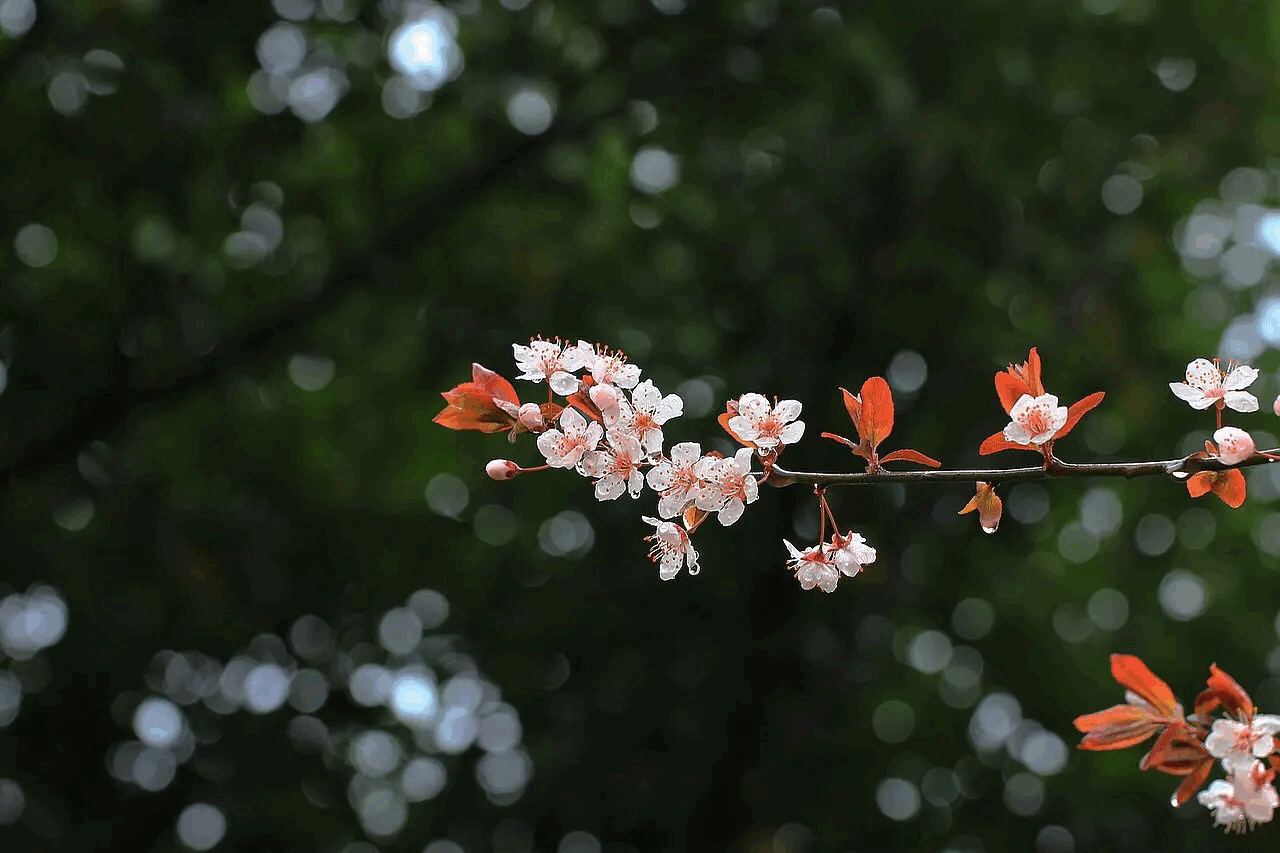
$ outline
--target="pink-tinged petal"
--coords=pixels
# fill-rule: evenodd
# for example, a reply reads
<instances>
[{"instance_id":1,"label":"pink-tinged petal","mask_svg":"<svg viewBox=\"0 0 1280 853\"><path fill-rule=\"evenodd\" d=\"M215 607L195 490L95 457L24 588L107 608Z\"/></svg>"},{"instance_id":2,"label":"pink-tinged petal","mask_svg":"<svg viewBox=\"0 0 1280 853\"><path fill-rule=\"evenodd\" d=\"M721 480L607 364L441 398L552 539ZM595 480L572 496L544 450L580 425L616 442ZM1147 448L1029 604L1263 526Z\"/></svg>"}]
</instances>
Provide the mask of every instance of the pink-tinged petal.
<instances>
[{"instance_id":1,"label":"pink-tinged petal","mask_svg":"<svg viewBox=\"0 0 1280 853\"><path fill-rule=\"evenodd\" d=\"M571 374L563 371L559 371L551 375L549 381L549 385L553 392L562 396L568 396L579 391L580 380Z\"/></svg>"},{"instance_id":2,"label":"pink-tinged petal","mask_svg":"<svg viewBox=\"0 0 1280 853\"><path fill-rule=\"evenodd\" d=\"M1235 427L1224 427L1214 432L1213 439L1217 444L1219 451L1219 458L1224 464L1231 465L1237 464L1252 457L1256 451L1256 444L1248 432Z\"/></svg>"},{"instance_id":3,"label":"pink-tinged petal","mask_svg":"<svg viewBox=\"0 0 1280 853\"><path fill-rule=\"evenodd\" d=\"M1188 403L1193 409L1200 410L1206 409L1214 403L1213 399L1206 396L1203 390L1180 382L1173 382L1168 384L1172 392L1180 399Z\"/></svg>"},{"instance_id":4,"label":"pink-tinged petal","mask_svg":"<svg viewBox=\"0 0 1280 853\"><path fill-rule=\"evenodd\" d=\"M626 485L622 477L614 473L610 473L598 480L595 486L595 496L598 501L616 500L625 491Z\"/></svg>"},{"instance_id":5,"label":"pink-tinged petal","mask_svg":"<svg viewBox=\"0 0 1280 853\"><path fill-rule=\"evenodd\" d=\"M756 421L745 415L739 415L728 419L728 429L735 435L748 442L752 441L760 435L756 427Z\"/></svg>"},{"instance_id":6,"label":"pink-tinged petal","mask_svg":"<svg viewBox=\"0 0 1280 853\"><path fill-rule=\"evenodd\" d=\"M1260 406L1256 397L1248 392L1240 391L1229 391L1224 394L1223 400L1226 406L1238 412L1245 413L1251 413L1257 411Z\"/></svg>"},{"instance_id":7,"label":"pink-tinged petal","mask_svg":"<svg viewBox=\"0 0 1280 853\"><path fill-rule=\"evenodd\" d=\"M1031 432L1030 432L1018 422L1012 422L1004 428L1003 433L1004 438L1010 442L1021 445L1032 445L1034 438Z\"/></svg>"},{"instance_id":8,"label":"pink-tinged petal","mask_svg":"<svg viewBox=\"0 0 1280 853\"><path fill-rule=\"evenodd\" d=\"M682 442L676 444L672 447L670 456L673 462L679 465L687 465L696 462L701 455L700 444L695 442Z\"/></svg>"}]
</instances>

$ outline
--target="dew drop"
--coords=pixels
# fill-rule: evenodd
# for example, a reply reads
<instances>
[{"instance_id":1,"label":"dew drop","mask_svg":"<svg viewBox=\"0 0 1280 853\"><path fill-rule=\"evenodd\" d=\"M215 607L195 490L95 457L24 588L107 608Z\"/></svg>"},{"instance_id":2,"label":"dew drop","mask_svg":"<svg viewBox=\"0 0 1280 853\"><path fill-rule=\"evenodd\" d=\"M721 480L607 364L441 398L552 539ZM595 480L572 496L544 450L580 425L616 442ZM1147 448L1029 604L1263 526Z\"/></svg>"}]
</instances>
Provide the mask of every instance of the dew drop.
<instances>
[{"instance_id":1,"label":"dew drop","mask_svg":"<svg viewBox=\"0 0 1280 853\"><path fill-rule=\"evenodd\" d=\"M998 528L992 527L982 526L983 532L987 534L994 534Z\"/></svg>"}]
</instances>

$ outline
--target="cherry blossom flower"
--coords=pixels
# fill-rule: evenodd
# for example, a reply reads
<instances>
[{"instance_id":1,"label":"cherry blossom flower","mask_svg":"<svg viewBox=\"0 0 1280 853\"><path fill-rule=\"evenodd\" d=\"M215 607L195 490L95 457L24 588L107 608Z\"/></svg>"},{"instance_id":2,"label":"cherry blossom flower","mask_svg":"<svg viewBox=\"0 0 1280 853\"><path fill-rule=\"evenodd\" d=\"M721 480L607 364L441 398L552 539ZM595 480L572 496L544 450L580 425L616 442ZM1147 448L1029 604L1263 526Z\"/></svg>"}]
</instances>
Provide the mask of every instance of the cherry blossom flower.
<instances>
[{"instance_id":1,"label":"cherry blossom flower","mask_svg":"<svg viewBox=\"0 0 1280 853\"><path fill-rule=\"evenodd\" d=\"M683 401L677 394L669 394L664 397L651 380L645 380L633 389L630 403L621 397L609 408L602 404L602 400L608 401L609 396L606 392L596 393L598 389L611 388L606 385L593 386L591 390L592 400L601 408L607 428L613 429L622 428L636 436L647 453L656 454L661 452L664 439L661 425L683 413Z\"/></svg>"},{"instance_id":2,"label":"cherry blossom flower","mask_svg":"<svg viewBox=\"0 0 1280 853\"><path fill-rule=\"evenodd\" d=\"M590 423L575 409L565 408L559 418L560 429L550 429L538 436L537 445L551 467L562 468L575 468L587 453L593 451L601 440L604 430L600 423Z\"/></svg>"},{"instance_id":3,"label":"cherry blossom flower","mask_svg":"<svg viewBox=\"0 0 1280 853\"><path fill-rule=\"evenodd\" d=\"M1213 439L1218 445L1219 458L1224 464L1233 465L1244 461L1256 454L1256 444L1248 432L1234 427L1224 427L1214 432Z\"/></svg>"},{"instance_id":4,"label":"cherry blossom flower","mask_svg":"<svg viewBox=\"0 0 1280 853\"><path fill-rule=\"evenodd\" d=\"M875 549L867 545L864 537L851 531L845 535L833 534L831 542L823 546L827 557L833 560L837 568L846 576L854 577L867 565L875 561L877 555Z\"/></svg>"},{"instance_id":5,"label":"cherry blossom flower","mask_svg":"<svg viewBox=\"0 0 1280 853\"><path fill-rule=\"evenodd\" d=\"M784 543L790 555L787 569L794 570L803 590L809 590L818 587L828 593L834 592L840 578L840 572L825 553L825 545L820 544L801 551L795 548L789 541L784 539Z\"/></svg>"},{"instance_id":6,"label":"cherry blossom flower","mask_svg":"<svg viewBox=\"0 0 1280 853\"><path fill-rule=\"evenodd\" d=\"M1045 454L1047 459L1052 447L1051 442L1064 437L1072 431L1082 416L1100 404L1105 396L1104 392L1094 392L1067 407L1065 422L1056 425L1054 416L1058 408L1056 396L1046 394L1041 377L1041 362L1037 349L1032 347L1026 362L1020 365L1010 364L1007 369L995 374L995 387L1002 406L1016 424L1018 420L1014 415L1014 408L1025 397L1031 397L1031 407L1047 396L1053 399L1048 414L1038 408L1039 417L1048 417L1048 425L1054 426L1051 435L1042 442L1031 442L1029 434L1026 441L1016 441L1009 438L1009 432L1014 430L1014 424L1010 424L1004 431L993 434L983 441L979 449L980 455L987 455L1005 450L1034 450ZM1032 435L1039 434L1041 430L1028 429L1028 425L1024 424L1020 427ZM1022 435L1020 430L1014 434Z\"/></svg>"},{"instance_id":7,"label":"cherry blossom flower","mask_svg":"<svg viewBox=\"0 0 1280 853\"><path fill-rule=\"evenodd\" d=\"M586 362L586 355L579 346L567 346L556 342L534 339L529 346L512 344L517 365L523 372L518 378L536 382L547 381L552 391L566 397L579 389L579 379L571 374L583 368Z\"/></svg>"},{"instance_id":8,"label":"cherry blossom flower","mask_svg":"<svg viewBox=\"0 0 1280 853\"><path fill-rule=\"evenodd\" d=\"M697 497L698 491L703 484L695 469L702 457L699 443L683 442L673 446L669 458L660 461L646 474L646 481L651 488L660 493L658 508L659 515L665 519L675 517L685 510Z\"/></svg>"},{"instance_id":9,"label":"cherry blossom flower","mask_svg":"<svg viewBox=\"0 0 1280 853\"><path fill-rule=\"evenodd\" d=\"M1009 412L1012 422L1005 427L1002 434L1006 440L1021 445L1042 445L1053 439L1066 423L1068 419L1068 408L1058 406L1058 398L1051 394L1045 394L1035 397L1024 393L1012 407Z\"/></svg>"},{"instance_id":10,"label":"cherry blossom flower","mask_svg":"<svg viewBox=\"0 0 1280 853\"><path fill-rule=\"evenodd\" d=\"M583 354L584 365L596 383L613 385L625 389L635 388L642 372L638 366L628 363L624 354L620 352L611 351L603 347L596 347L585 341L579 340L576 350Z\"/></svg>"},{"instance_id":11,"label":"cherry blossom flower","mask_svg":"<svg viewBox=\"0 0 1280 853\"><path fill-rule=\"evenodd\" d=\"M1224 373L1217 364L1204 358L1198 358L1188 364L1186 370L1186 382L1168 383L1171 390L1178 398L1187 402L1193 409L1202 410L1216 405L1220 409L1227 407L1239 412L1255 412L1259 405L1256 397L1242 390L1254 382L1259 374L1257 369L1243 364L1237 365L1228 373Z\"/></svg>"},{"instance_id":12,"label":"cherry blossom flower","mask_svg":"<svg viewBox=\"0 0 1280 853\"><path fill-rule=\"evenodd\" d=\"M597 479L595 486L595 497L601 501L616 499L626 490L633 499L639 497L644 485L644 476L638 467L644 458L644 452L635 436L624 432L610 431L607 436L609 449L588 452L582 457L581 470L584 475Z\"/></svg>"},{"instance_id":13,"label":"cherry blossom flower","mask_svg":"<svg viewBox=\"0 0 1280 853\"><path fill-rule=\"evenodd\" d=\"M699 573L698 555L687 532L681 527L673 522L642 516L642 521L655 526L655 533L644 539L653 543L650 553L651 560L660 563L659 576L663 581L673 579L687 562L689 575L695 575Z\"/></svg>"},{"instance_id":14,"label":"cherry blossom flower","mask_svg":"<svg viewBox=\"0 0 1280 853\"><path fill-rule=\"evenodd\" d=\"M718 513L717 518L721 525L726 526L733 524L740 518L746 505L758 499L758 484L751 472L751 463L754 452L751 448L744 447L738 450L734 457L719 459L706 456L695 465L695 473L703 482L694 504L701 510Z\"/></svg>"},{"instance_id":15,"label":"cherry blossom flower","mask_svg":"<svg viewBox=\"0 0 1280 853\"><path fill-rule=\"evenodd\" d=\"M1280 395L1278 395L1273 403L1273 412L1278 416L1280 416Z\"/></svg>"},{"instance_id":16,"label":"cherry blossom flower","mask_svg":"<svg viewBox=\"0 0 1280 853\"><path fill-rule=\"evenodd\" d=\"M1223 825L1227 832L1241 832L1271 820L1275 809L1280 807L1280 798L1270 781L1265 781L1266 775L1260 762L1253 762L1253 766L1231 774L1224 780L1217 780L1197 796L1199 802L1214 812L1215 825Z\"/></svg>"},{"instance_id":17,"label":"cherry blossom flower","mask_svg":"<svg viewBox=\"0 0 1280 853\"><path fill-rule=\"evenodd\" d=\"M795 400L783 400L772 407L763 395L756 393L746 393L736 403L737 414L728 418L726 424L729 431L742 442L752 444L760 451L767 452L782 445L793 444L801 439L805 427L803 422L797 420L803 405Z\"/></svg>"},{"instance_id":18,"label":"cherry blossom flower","mask_svg":"<svg viewBox=\"0 0 1280 853\"><path fill-rule=\"evenodd\" d=\"M1214 721L1210 734L1205 738L1204 745L1211 755L1222 760L1224 766L1235 772L1239 772L1251 766L1255 759L1261 759L1275 752L1275 735L1280 732L1280 715L1255 715L1247 722L1224 719Z\"/></svg>"}]
</instances>

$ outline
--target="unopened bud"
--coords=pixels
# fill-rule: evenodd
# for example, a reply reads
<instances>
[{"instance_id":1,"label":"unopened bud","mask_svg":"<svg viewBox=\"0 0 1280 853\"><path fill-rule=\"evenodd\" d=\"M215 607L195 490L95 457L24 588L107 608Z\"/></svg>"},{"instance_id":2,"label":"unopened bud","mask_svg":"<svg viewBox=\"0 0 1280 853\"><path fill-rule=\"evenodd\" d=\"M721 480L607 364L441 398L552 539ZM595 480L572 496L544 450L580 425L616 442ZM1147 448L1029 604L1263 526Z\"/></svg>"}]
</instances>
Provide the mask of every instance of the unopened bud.
<instances>
[{"instance_id":1,"label":"unopened bud","mask_svg":"<svg viewBox=\"0 0 1280 853\"><path fill-rule=\"evenodd\" d=\"M530 432L543 432L547 428L539 406L535 403L525 403L520 407L518 417L519 422L524 428Z\"/></svg>"},{"instance_id":2,"label":"unopened bud","mask_svg":"<svg viewBox=\"0 0 1280 853\"><path fill-rule=\"evenodd\" d=\"M1280 416L1280 396L1279 394L1273 404L1273 412L1278 416Z\"/></svg>"},{"instance_id":3,"label":"unopened bud","mask_svg":"<svg viewBox=\"0 0 1280 853\"><path fill-rule=\"evenodd\" d=\"M520 467L515 463L509 460L501 459L495 459L486 464L485 470L486 474L491 478L499 481L512 479L518 475L521 471Z\"/></svg>"},{"instance_id":4,"label":"unopened bud","mask_svg":"<svg viewBox=\"0 0 1280 853\"><path fill-rule=\"evenodd\" d=\"M1214 439L1218 446L1219 459L1225 464L1232 465L1245 461L1254 455L1256 451L1256 446L1254 440L1246 431L1233 427L1224 427L1214 432Z\"/></svg>"}]
</instances>

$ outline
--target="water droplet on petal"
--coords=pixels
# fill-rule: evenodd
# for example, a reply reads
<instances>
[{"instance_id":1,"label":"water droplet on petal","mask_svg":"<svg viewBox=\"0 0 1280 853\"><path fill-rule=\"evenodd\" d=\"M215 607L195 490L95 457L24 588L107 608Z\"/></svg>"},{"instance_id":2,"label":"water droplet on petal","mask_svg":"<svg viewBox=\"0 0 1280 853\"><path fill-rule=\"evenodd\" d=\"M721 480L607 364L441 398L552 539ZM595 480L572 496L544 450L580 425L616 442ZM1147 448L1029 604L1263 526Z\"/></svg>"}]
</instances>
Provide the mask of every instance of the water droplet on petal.
<instances>
[{"instance_id":1,"label":"water droplet on petal","mask_svg":"<svg viewBox=\"0 0 1280 853\"><path fill-rule=\"evenodd\" d=\"M1177 795L1176 792L1170 799L1170 804L1175 808L1179 806Z\"/></svg>"},{"instance_id":2,"label":"water droplet on petal","mask_svg":"<svg viewBox=\"0 0 1280 853\"><path fill-rule=\"evenodd\" d=\"M1182 480L1186 479L1191 475L1187 472L1181 471L1173 471L1172 476L1177 479Z\"/></svg>"},{"instance_id":3,"label":"water droplet on petal","mask_svg":"<svg viewBox=\"0 0 1280 853\"><path fill-rule=\"evenodd\" d=\"M982 526L983 532L987 534L994 534L998 527L992 527Z\"/></svg>"}]
</instances>

